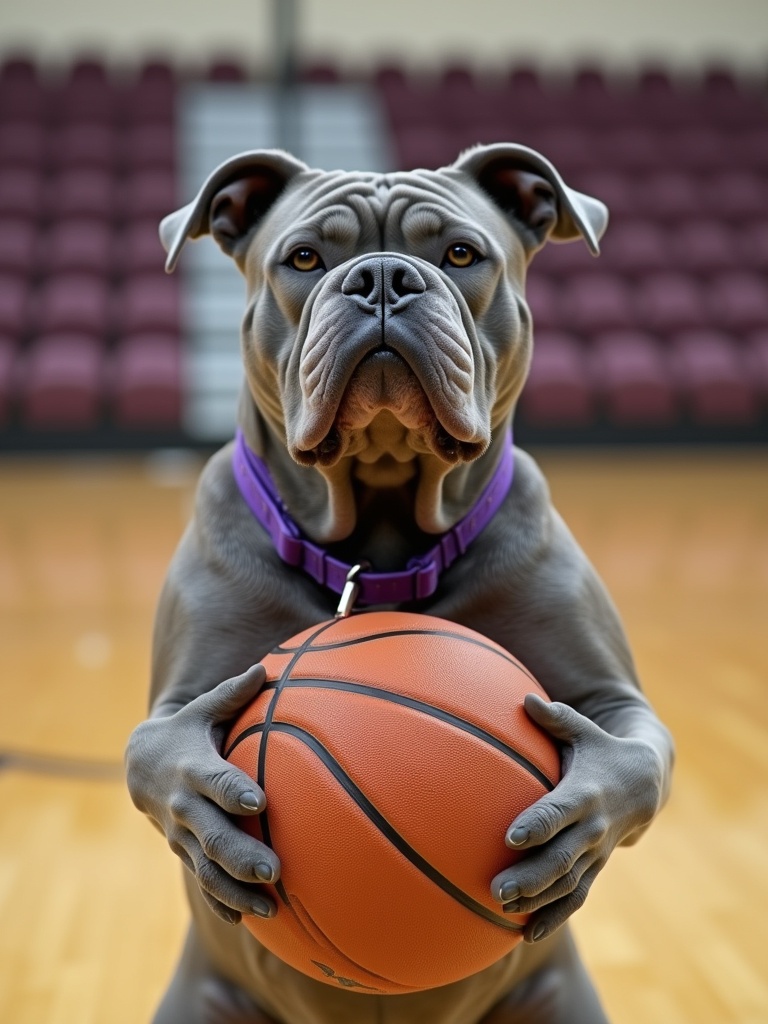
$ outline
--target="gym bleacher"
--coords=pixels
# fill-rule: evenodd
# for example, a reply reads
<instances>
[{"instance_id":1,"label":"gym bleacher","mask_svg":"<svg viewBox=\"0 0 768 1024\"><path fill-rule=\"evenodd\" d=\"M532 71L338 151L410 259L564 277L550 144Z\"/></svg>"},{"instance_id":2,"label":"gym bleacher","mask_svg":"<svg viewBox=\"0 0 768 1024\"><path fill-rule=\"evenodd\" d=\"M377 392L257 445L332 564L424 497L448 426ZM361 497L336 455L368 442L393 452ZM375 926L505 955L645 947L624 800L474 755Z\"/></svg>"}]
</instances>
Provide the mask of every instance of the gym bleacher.
<instances>
[{"instance_id":1,"label":"gym bleacher","mask_svg":"<svg viewBox=\"0 0 768 1024\"><path fill-rule=\"evenodd\" d=\"M535 442L622 442L768 441L768 116L766 84L717 67L693 79L656 67L621 79L592 66L556 78L531 65L485 75L459 64L425 77L391 64L351 83L329 62L303 70L303 88L364 90L381 115L382 146L394 168L439 167L476 142L517 141L538 149L556 164L570 185L604 199L612 214L601 257L595 261L582 245L550 246L533 262L528 292L535 323L535 356L517 416L518 436ZM236 61L221 59L196 75L158 58L128 74L88 57L55 74L24 56L6 59L0 70L0 447L10 451L200 444L188 413L190 331L182 311L188 278L166 275L156 227L160 218L190 198L178 128L189 88L234 89L260 86Z\"/></svg>"}]
</instances>

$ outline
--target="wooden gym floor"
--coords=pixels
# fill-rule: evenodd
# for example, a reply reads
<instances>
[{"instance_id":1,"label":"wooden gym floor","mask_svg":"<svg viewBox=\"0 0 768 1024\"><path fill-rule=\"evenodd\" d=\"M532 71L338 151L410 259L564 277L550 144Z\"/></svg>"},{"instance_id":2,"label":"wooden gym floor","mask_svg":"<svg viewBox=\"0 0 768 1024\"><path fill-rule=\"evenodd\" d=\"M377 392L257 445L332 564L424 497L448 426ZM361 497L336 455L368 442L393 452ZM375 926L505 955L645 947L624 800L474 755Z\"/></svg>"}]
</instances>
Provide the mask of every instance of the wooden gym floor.
<instances>
[{"instance_id":1,"label":"wooden gym floor","mask_svg":"<svg viewBox=\"0 0 768 1024\"><path fill-rule=\"evenodd\" d=\"M1 1024L140 1024L148 1019L174 964L187 919L177 862L160 837L131 805L121 778L120 759L130 728L143 717L153 605L169 558L189 510L198 463L164 457L145 459L9 459L0 463L0 1016ZM768 461L764 452L541 454L556 502L611 589L625 619L648 694L677 738L679 759L672 801L646 838L636 847L617 851L575 922L581 944L615 1024L765 1024L768 1017Z\"/></svg>"}]
</instances>

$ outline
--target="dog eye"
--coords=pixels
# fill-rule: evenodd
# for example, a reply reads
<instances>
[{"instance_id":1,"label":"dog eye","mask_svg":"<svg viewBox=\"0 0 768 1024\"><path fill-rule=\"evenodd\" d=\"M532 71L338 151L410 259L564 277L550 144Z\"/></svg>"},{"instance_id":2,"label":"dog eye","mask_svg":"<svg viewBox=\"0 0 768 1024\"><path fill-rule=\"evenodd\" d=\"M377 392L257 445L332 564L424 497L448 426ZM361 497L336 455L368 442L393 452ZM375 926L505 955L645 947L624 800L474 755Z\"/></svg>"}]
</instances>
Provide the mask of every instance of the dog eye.
<instances>
[{"instance_id":1,"label":"dog eye","mask_svg":"<svg viewBox=\"0 0 768 1024\"><path fill-rule=\"evenodd\" d=\"M448 264L457 268L466 268L478 262L479 256L476 250L468 244L464 243L456 243L448 248L444 260L443 265Z\"/></svg>"},{"instance_id":2,"label":"dog eye","mask_svg":"<svg viewBox=\"0 0 768 1024\"><path fill-rule=\"evenodd\" d=\"M320 255L313 249L306 246L302 246L294 251L288 258L288 264L295 269L302 272L310 272L324 267Z\"/></svg>"}]
</instances>

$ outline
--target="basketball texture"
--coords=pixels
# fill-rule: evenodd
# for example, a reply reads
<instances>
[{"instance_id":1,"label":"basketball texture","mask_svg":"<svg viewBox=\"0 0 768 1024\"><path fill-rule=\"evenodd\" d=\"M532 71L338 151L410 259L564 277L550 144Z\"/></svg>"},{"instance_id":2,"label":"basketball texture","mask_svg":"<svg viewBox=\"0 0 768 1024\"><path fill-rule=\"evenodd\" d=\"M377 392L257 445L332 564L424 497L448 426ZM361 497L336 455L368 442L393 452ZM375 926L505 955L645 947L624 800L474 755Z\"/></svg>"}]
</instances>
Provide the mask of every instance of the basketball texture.
<instances>
[{"instance_id":1,"label":"basketball texture","mask_svg":"<svg viewBox=\"0 0 768 1024\"><path fill-rule=\"evenodd\" d=\"M490 895L491 878L520 857L504 843L505 832L517 814L554 787L560 777L559 753L553 741L528 718L523 707L524 694L544 691L522 665L500 646L471 630L440 618L399 612L371 612L316 625L278 647L264 659L269 681L231 730L224 755L263 786L268 806L261 815L240 818L241 826L275 850L281 861L282 876L270 890L279 910L273 919L242 918L255 937L279 958L320 981L363 993L404 993L448 984L490 966L521 941L527 915L506 915Z\"/></svg>"}]
</instances>

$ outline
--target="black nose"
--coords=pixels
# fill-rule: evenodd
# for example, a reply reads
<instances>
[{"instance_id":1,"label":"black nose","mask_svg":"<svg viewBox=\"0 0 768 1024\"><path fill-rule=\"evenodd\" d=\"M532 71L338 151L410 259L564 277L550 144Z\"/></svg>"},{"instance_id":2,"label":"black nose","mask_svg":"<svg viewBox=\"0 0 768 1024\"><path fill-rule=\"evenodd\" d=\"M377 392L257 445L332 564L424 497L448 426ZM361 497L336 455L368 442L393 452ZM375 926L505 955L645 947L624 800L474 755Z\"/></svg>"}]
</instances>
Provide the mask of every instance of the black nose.
<instances>
[{"instance_id":1,"label":"black nose","mask_svg":"<svg viewBox=\"0 0 768 1024\"><path fill-rule=\"evenodd\" d=\"M375 256L357 263L349 272L343 281L341 287L342 293L353 298L363 307L368 307L371 312L385 307L392 312L407 302L411 296L422 294L427 288L426 283L416 267L406 260L391 256Z\"/></svg>"}]
</instances>

